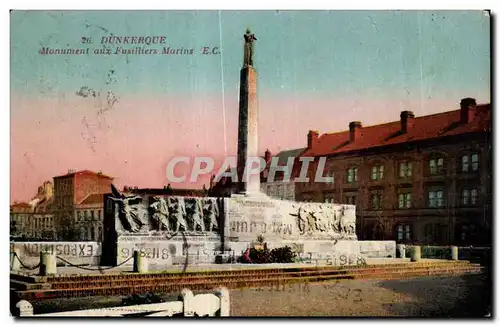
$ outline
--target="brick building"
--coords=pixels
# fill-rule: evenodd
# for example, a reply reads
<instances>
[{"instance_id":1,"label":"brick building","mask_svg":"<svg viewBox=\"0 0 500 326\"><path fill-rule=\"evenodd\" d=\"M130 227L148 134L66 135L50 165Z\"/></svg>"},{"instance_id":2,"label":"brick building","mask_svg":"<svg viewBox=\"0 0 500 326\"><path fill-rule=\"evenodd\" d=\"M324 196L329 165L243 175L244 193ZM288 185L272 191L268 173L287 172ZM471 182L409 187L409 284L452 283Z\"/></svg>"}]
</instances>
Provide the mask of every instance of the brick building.
<instances>
[{"instance_id":1,"label":"brick building","mask_svg":"<svg viewBox=\"0 0 500 326\"><path fill-rule=\"evenodd\" d=\"M491 244L492 189L491 104L477 105L475 99L467 98L461 101L459 110L418 117L410 111L401 111L400 120L364 128L360 122L351 122L347 131L321 135L311 130L308 135L308 145L302 157L315 157L308 172L309 182L296 183L296 199L300 200L357 204L357 232L360 239L396 240L400 242L427 244L459 244L470 245ZM327 158L322 176L332 176L335 180L330 183L313 183L320 156Z\"/></svg>"},{"instance_id":2,"label":"brick building","mask_svg":"<svg viewBox=\"0 0 500 326\"><path fill-rule=\"evenodd\" d=\"M86 170L76 172L70 170L67 174L54 177L54 201L52 206L52 210L57 231L57 238L60 240L83 240L96 241L102 234L102 224L104 204L103 194L111 193L111 186L113 178L105 175L99 172L98 173ZM84 235L83 239L79 238Z\"/></svg>"},{"instance_id":3,"label":"brick building","mask_svg":"<svg viewBox=\"0 0 500 326\"><path fill-rule=\"evenodd\" d=\"M272 157L271 152L267 150L264 157L267 165L261 176L261 191L269 196L269 197L284 200L295 200L296 195L295 182L291 176L297 171L292 170L299 168L298 159L302 153L307 149L305 148L299 148L297 149L287 150L279 152L276 156ZM291 162L291 172L289 180L284 180L284 172L277 170L272 182L269 178L270 167L273 159L277 161L277 167L286 167L289 161Z\"/></svg>"}]
</instances>

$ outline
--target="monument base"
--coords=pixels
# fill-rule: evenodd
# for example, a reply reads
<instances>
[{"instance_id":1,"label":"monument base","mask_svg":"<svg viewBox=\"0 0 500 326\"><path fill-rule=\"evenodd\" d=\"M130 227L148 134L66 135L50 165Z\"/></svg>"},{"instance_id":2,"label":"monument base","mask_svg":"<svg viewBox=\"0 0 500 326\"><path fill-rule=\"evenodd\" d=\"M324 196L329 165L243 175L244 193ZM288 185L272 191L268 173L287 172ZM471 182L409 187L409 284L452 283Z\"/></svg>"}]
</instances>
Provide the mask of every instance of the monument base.
<instances>
[{"instance_id":1,"label":"monument base","mask_svg":"<svg viewBox=\"0 0 500 326\"><path fill-rule=\"evenodd\" d=\"M221 246L220 237L216 234L188 235L177 235L170 238L150 236L128 236L118 238L117 245L117 264L121 264L133 255L134 251L138 251L140 255L146 258L150 264L167 266L181 264L210 264L215 263L215 257L221 254ZM132 265L133 261L129 260L123 265Z\"/></svg>"}]
</instances>

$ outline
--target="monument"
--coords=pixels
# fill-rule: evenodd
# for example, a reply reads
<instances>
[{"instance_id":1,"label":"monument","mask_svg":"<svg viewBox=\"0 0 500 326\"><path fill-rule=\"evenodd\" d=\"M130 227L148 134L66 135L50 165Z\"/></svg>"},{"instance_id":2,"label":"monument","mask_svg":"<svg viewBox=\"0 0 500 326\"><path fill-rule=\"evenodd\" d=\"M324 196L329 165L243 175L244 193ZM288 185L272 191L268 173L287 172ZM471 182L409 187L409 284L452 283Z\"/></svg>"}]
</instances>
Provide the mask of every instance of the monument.
<instances>
[{"instance_id":1,"label":"monument","mask_svg":"<svg viewBox=\"0 0 500 326\"><path fill-rule=\"evenodd\" d=\"M238 193L255 195L260 193L260 179L259 175L250 175L246 181L244 173L250 158L258 158L258 112L257 89L257 74L253 64L254 43L257 39L248 28L244 37L244 55L243 66L240 72L240 88L239 107L238 140L237 153Z\"/></svg>"},{"instance_id":2,"label":"monument","mask_svg":"<svg viewBox=\"0 0 500 326\"><path fill-rule=\"evenodd\" d=\"M307 254L312 258L330 256L332 260L340 256L350 262L359 260L361 253L355 230L356 225L355 206L326 203L311 203L272 199L261 193L259 176L242 181L248 158L258 158L258 128L257 74L254 65L254 44L257 39L248 29L244 37L244 55L243 66L240 72L240 87L237 171L239 179L237 194L227 198L166 196L139 196L132 194L122 194L113 187L113 194L106 198L105 226L106 234L103 246L103 256L112 258L108 264L119 264L127 260L137 250L153 264L167 265L178 264L214 263L217 256L223 256L230 251L239 257L258 237L264 239L270 249L287 245L292 247L295 252Z\"/></svg>"}]
</instances>

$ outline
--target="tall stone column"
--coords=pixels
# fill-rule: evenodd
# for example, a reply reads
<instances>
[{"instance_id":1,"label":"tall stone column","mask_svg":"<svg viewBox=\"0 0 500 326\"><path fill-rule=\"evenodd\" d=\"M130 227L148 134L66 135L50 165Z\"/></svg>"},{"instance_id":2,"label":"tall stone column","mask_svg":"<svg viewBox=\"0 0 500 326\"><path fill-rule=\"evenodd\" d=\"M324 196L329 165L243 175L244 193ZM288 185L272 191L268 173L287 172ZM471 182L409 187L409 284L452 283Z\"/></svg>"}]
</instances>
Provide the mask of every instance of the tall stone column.
<instances>
[{"instance_id":1,"label":"tall stone column","mask_svg":"<svg viewBox=\"0 0 500 326\"><path fill-rule=\"evenodd\" d=\"M244 175L245 168L249 159L255 159L255 163L251 167L257 167L258 151L258 112L257 89L257 73L253 65L253 44L256 38L248 29L245 35L244 60L243 67L240 72L240 87L239 110L238 147L237 167L239 182L238 193L251 194L255 194L260 193L260 174L250 175L246 181Z\"/></svg>"}]
</instances>

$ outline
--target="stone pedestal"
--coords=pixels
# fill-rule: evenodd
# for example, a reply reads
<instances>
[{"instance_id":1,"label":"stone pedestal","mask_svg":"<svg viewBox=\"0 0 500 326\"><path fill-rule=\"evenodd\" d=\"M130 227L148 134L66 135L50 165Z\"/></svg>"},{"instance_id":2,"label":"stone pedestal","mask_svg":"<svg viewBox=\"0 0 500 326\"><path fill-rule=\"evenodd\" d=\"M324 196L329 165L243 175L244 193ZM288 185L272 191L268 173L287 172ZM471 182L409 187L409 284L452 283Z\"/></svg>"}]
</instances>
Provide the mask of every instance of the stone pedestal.
<instances>
[{"instance_id":1,"label":"stone pedestal","mask_svg":"<svg viewBox=\"0 0 500 326\"><path fill-rule=\"evenodd\" d=\"M42 252L44 251L40 252L40 260L39 275L44 276L51 275L55 275L57 272L56 257L55 253L47 252Z\"/></svg>"},{"instance_id":2,"label":"stone pedestal","mask_svg":"<svg viewBox=\"0 0 500 326\"><path fill-rule=\"evenodd\" d=\"M454 260L458 260L458 247L456 246L451 246L451 259Z\"/></svg>"},{"instance_id":3,"label":"stone pedestal","mask_svg":"<svg viewBox=\"0 0 500 326\"><path fill-rule=\"evenodd\" d=\"M421 258L421 247L419 246L413 246L411 252L411 261L414 262L418 262Z\"/></svg>"},{"instance_id":4,"label":"stone pedestal","mask_svg":"<svg viewBox=\"0 0 500 326\"><path fill-rule=\"evenodd\" d=\"M133 267L133 272L140 273L144 273L148 272L148 263L147 259L145 255L138 251L134 251L134 255L133 260L134 260Z\"/></svg>"}]
</instances>

